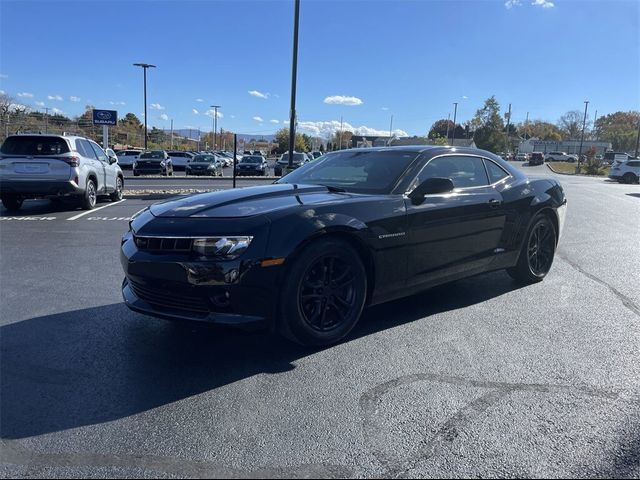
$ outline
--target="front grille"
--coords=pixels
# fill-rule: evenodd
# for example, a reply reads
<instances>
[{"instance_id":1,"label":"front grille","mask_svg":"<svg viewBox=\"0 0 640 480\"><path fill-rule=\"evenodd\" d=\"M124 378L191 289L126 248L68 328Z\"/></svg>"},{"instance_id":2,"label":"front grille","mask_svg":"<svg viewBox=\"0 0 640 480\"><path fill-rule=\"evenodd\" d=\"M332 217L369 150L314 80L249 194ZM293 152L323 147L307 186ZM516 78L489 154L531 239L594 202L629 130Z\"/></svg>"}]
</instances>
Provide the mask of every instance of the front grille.
<instances>
[{"instance_id":1,"label":"front grille","mask_svg":"<svg viewBox=\"0 0 640 480\"><path fill-rule=\"evenodd\" d=\"M184 294L178 293L171 289L161 289L153 286L141 284L130 280L129 283L132 289L137 296L151 304L182 310L186 310L200 312L210 312L210 303L205 296L190 294Z\"/></svg>"},{"instance_id":2,"label":"front grille","mask_svg":"<svg viewBox=\"0 0 640 480\"><path fill-rule=\"evenodd\" d=\"M148 252L159 253L191 252L192 239L187 238L165 237L152 237L138 236L134 235L134 240L139 250Z\"/></svg>"}]
</instances>

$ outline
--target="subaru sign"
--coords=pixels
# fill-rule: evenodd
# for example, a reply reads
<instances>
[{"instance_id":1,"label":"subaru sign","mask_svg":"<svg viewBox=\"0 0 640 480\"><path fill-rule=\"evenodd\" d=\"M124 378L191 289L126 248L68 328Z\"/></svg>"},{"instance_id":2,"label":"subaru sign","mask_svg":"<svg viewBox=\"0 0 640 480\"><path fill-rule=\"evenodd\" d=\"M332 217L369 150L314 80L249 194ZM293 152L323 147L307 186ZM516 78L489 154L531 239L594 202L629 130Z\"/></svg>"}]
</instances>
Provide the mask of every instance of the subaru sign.
<instances>
[{"instance_id":1,"label":"subaru sign","mask_svg":"<svg viewBox=\"0 0 640 480\"><path fill-rule=\"evenodd\" d=\"M93 125L117 125L117 111L105 110L93 110Z\"/></svg>"}]
</instances>

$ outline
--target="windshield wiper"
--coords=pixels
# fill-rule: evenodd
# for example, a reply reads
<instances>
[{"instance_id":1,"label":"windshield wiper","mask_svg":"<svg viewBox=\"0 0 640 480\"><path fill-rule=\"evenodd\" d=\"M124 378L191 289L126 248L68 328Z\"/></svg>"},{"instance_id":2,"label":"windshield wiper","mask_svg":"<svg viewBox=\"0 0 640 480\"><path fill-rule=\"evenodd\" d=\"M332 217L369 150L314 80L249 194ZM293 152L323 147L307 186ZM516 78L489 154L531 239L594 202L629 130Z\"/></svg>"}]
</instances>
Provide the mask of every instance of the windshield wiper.
<instances>
[{"instance_id":1,"label":"windshield wiper","mask_svg":"<svg viewBox=\"0 0 640 480\"><path fill-rule=\"evenodd\" d=\"M327 185L319 184L325 187L331 192L341 193L346 192L346 190L342 188L330 185Z\"/></svg>"}]
</instances>

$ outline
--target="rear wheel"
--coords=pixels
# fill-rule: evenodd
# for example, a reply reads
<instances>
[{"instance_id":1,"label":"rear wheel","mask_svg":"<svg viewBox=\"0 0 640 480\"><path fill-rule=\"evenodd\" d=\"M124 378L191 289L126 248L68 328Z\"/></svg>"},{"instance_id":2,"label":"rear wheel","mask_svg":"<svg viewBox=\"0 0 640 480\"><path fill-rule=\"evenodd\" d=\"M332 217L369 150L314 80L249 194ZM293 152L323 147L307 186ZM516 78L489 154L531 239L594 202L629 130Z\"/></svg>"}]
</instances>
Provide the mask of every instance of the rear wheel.
<instances>
[{"instance_id":1,"label":"rear wheel","mask_svg":"<svg viewBox=\"0 0 640 480\"><path fill-rule=\"evenodd\" d=\"M16 211L20 209L23 203L24 199L15 195L5 195L7 196L2 196L1 200L3 205L7 210L12 211Z\"/></svg>"},{"instance_id":2,"label":"rear wheel","mask_svg":"<svg viewBox=\"0 0 640 480\"><path fill-rule=\"evenodd\" d=\"M87 182L85 192L81 200L81 207L85 210L89 210L94 209L97 201L97 194L95 182L91 178Z\"/></svg>"},{"instance_id":3,"label":"rear wheel","mask_svg":"<svg viewBox=\"0 0 640 480\"><path fill-rule=\"evenodd\" d=\"M117 177L116 184L116 188L114 192L110 194L110 199L114 202L116 202L122 200L123 196L123 182L121 177Z\"/></svg>"},{"instance_id":4,"label":"rear wheel","mask_svg":"<svg viewBox=\"0 0 640 480\"><path fill-rule=\"evenodd\" d=\"M624 174L622 178L624 183L629 184L637 183L638 179L633 173L629 172L628 172Z\"/></svg>"},{"instance_id":5,"label":"rear wheel","mask_svg":"<svg viewBox=\"0 0 640 480\"><path fill-rule=\"evenodd\" d=\"M287 274L280 304L282 316L282 333L292 340L303 345L316 346L333 344L346 336L353 328L359 319L365 303L367 286L366 272L357 252L347 243L332 239L321 239L307 246L295 260Z\"/></svg>"},{"instance_id":6,"label":"rear wheel","mask_svg":"<svg viewBox=\"0 0 640 480\"><path fill-rule=\"evenodd\" d=\"M555 228L551 220L545 215L537 215L527 234L526 239L522 247L518 261L515 267L507 269L507 273L514 279L519 282L527 284L542 281L552 267L556 245L556 233Z\"/></svg>"}]
</instances>

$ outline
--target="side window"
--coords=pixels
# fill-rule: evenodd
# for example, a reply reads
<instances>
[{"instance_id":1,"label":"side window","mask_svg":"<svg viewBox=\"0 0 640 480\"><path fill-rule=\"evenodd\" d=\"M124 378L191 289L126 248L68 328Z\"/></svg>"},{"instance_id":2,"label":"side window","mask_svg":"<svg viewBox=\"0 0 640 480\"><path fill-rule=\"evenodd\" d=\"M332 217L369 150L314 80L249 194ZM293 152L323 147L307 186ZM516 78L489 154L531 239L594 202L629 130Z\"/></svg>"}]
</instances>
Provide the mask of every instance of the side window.
<instances>
[{"instance_id":1,"label":"side window","mask_svg":"<svg viewBox=\"0 0 640 480\"><path fill-rule=\"evenodd\" d=\"M464 188L480 186L485 186L489 184L482 158L471 156L451 156L435 157L426 165L418 175L416 185L429 178L438 177L451 179L455 188Z\"/></svg>"},{"instance_id":2,"label":"side window","mask_svg":"<svg viewBox=\"0 0 640 480\"><path fill-rule=\"evenodd\" d=\"M489 177L489 183L492 184L497 182L504 178L506 178L509 174L494 162L485 159L484 161L486 166Z\"/></svg>"},{"instance_id":3,"label":"side window","mask_svg":"<svg viewBox=\"0 0 640 480\"><path fill-rule=\"evenodd\" d=\"M639 167L640 165L640 161L630 161L626 164L631 167Z\"/></svg>"},{"instance_id":4,"label":"side window","mask_svg":"<svg viewBox=\"0 0 640 480\"><path fill-rule=\"evenodd\" d=\"M77 144L82 150L82 155L93 160L97 159L97 157L93 149L90 144L87 140L81 139L83 140L77 140Z\"/></svg>"},{"instance_id":5,"label":"side window","mask_svg":"<svg viewBox=\"0 0 640 480\"><path fill-rule=\"evenodd\" d=\"M104 151L96 144L92 142L89 142L95 153L97 158L101 161L105 163L108 163L108 158Z\"/></svg>"}]
</instances>

